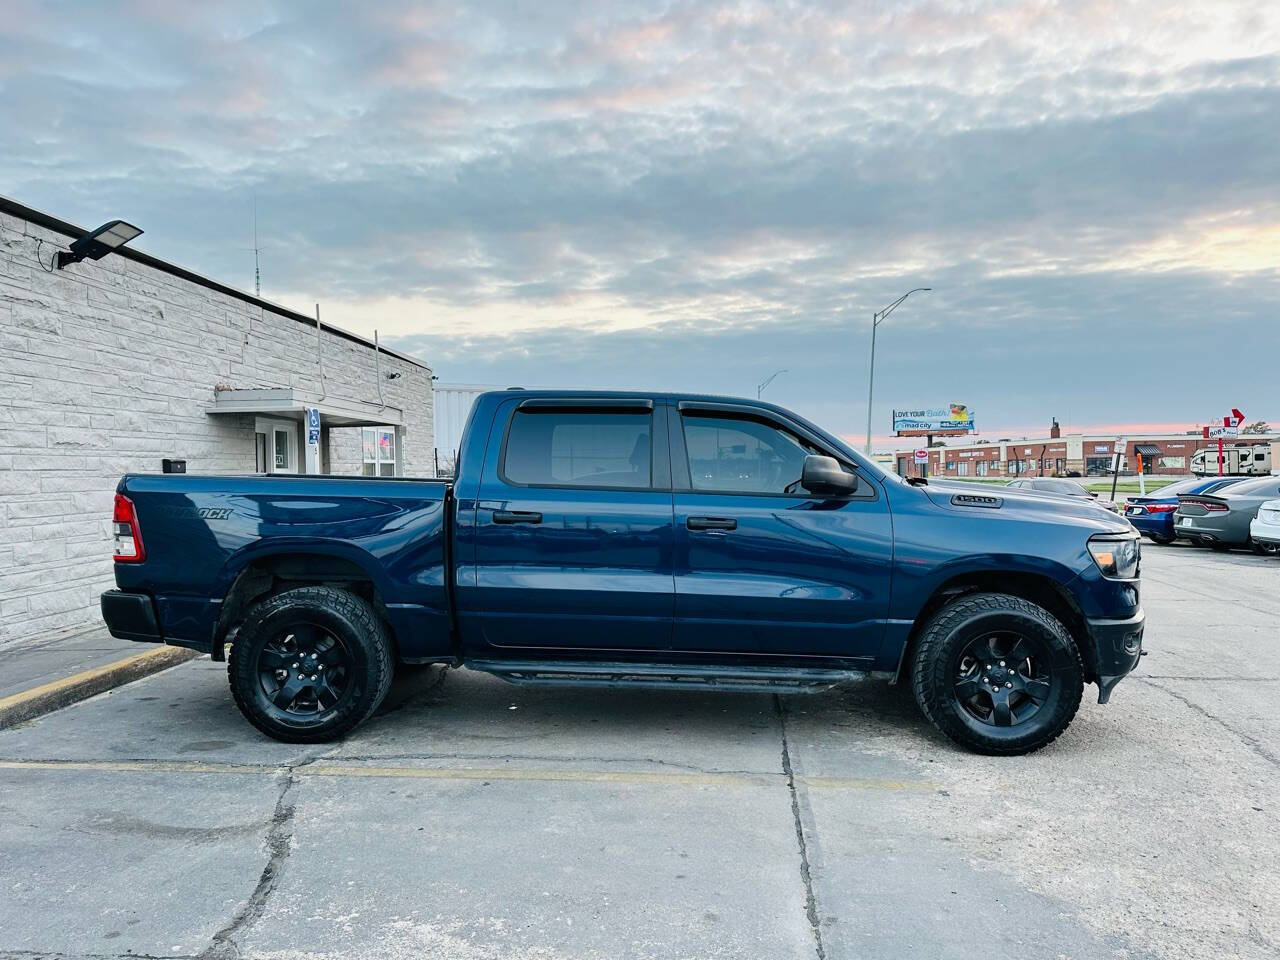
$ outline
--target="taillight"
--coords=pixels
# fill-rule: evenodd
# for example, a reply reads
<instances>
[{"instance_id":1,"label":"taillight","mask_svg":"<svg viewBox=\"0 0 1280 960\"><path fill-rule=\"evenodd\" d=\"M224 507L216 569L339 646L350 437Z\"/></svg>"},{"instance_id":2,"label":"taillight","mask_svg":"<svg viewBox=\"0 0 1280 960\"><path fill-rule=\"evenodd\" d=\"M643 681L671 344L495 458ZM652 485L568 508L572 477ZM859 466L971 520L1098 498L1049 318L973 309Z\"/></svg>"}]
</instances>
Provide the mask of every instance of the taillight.
<instances>
[{"instance_id":1,"label":"taillight","mask_svg":"<svg viewBox=\"0 0 1280 960\"><path fill-rule=\"evenodd\" d=\"M1171 512L1177 509L1177 504L1143 504L1148 513L1162 513Z\"/></svg>"},{"instance_id":2,"label":"taillight","mask_svg":"<svg viewBox=\"0 0 1280 960\"><path fill-rule=\"evenodd\" d=\"M1213 502L1203 502L1202 504L1207 512L1225 512L1229 509L1227 505Z\"/></svg>"},{"instance_id":3,"label":"taillight","mask_svg":"<svg viewBox=\"0 0 1280 960\"><path fill-rule=\"evenodd\" d=\"M114 561L124 563L139 563L145 560L145 552L134 504L128 497L118 493L115 496L113 515Z\"/></svg>"}]
</instances>

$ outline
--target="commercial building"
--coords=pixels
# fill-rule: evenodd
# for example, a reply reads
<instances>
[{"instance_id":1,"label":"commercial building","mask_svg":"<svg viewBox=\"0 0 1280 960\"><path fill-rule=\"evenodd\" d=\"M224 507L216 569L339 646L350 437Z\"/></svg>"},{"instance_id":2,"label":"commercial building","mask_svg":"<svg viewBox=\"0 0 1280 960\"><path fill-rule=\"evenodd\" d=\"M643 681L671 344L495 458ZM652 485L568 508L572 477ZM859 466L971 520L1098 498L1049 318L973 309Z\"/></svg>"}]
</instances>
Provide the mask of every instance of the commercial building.
<instances>
[{"instance_id":1,"label":"commercial building","mask_svg":"<svg viewBox=\"0 0 1280 960\"><path fill-rule=\"evenodd\" d=\"M1204 438L1201 433L1131 435L1121 438L1111 435L1062 434L1056 420L1046 437L1011 439L934 447L929 450L928 475L962 478L1033 476L1099 476L1111 473L1115 467L1115 455L1121 453L1121 470L1136 472L1140 454L1143 474L1170 476L1189 475L1192 471L1192 459L1197 450L1212 449L1216 461L1217 442ZM920 475L922 465L915 463L912 450L894 451L893 457L897 473L905 476ZM1271 435L1260 435L1227 442L1251 446L1269 444Z\"/></svg>"},{"instance_id":2,"label":"commercial building","mask_svg":"<svg viewBox=\"0 0 1280 960\"><path fill-rule=\"evenodd\" d=\"M254 473L321 473L392 476L434 476L431 371L424 362L123 245L103 258L60 265L56 254L87 233L82 227L0 197L0 641L97 622L98 594L112 584L110 521L114 488L121 474L184 466L187 472ZM306 430L304 410L318 410L318 431Z\"/></svg>"}]
</instances>

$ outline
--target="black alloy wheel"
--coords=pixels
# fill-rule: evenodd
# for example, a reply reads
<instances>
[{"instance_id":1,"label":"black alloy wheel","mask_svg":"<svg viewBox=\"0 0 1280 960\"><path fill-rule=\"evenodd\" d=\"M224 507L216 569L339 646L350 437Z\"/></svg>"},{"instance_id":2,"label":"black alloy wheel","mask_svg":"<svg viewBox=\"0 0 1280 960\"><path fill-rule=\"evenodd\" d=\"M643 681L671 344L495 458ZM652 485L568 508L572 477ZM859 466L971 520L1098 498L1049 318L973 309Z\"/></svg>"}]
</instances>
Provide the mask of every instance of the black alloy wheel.
<instances>
[{"instance_id":1,"label":"black alloy wheel","mask_svg":"<svg viewBox=\"0 0 1280 960\"><path fill-rule=\"evenodd\" d=\"M258 675L262 690L274 709L293 716L315 716L333 708L348 690L352 663L352 658L340 639L318 624L301 623L286 630L263 645L258 656Z\"/></svg>"},{"instance_id":2,"label":"black alloy wheel","mask_svg":"<svg viewBox=\"0 0 1280 960\"><path fill-rule=\"evenodd\" d=\"M1030 720L1046 703L1052 688L1052 678L1046 649L1038 638L1011 632L995 632L971 639L958 653L954 693L962 709L977 721L997 727L1010 727Z\"/></svg>"}]
</instances>

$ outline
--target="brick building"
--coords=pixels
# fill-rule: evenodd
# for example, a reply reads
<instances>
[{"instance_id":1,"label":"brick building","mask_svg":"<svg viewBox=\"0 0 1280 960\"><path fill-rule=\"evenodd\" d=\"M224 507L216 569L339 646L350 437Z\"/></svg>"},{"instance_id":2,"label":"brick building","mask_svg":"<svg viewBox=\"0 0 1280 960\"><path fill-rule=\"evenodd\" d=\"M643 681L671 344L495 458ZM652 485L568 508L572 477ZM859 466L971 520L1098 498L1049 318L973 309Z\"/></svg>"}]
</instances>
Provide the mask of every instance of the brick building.
<instances>
[{"instance_id":1,"label":"brick building","mask_svg":"<svg viewBox=\"0 0 1280 960\"><path fill-rule=\"evenodd\" d=\"M928 475L962 478L1033 476L1099 476L1112 473L1117 451L1122 455L1121 470L1137 472L1138 454L1142 455L1144 474L1164 476L1184 476L1192 473L1192 458L1197 450L1209 448L1216 452L1217 442L1205 439L1200 433L1131 435L1120 439L1115 436L1071 434L1063 436L1055 421L1047 437L957 444L929 449ZM914 464L912 452L908 450L893 453L895 468L900 475L920 475L920 465ZM1270 443L1271 436L1241 437L1236 443L1251 445Z\"/></svg>"},{"instance_id":2,"label":"brick building","mask_svg":"<svg viewBox=\"0 0 1280 960\"><path fill-rule=\"evenodd\" d=\"M433 476L432 371L420 361L125 246L98 261L86 260L58 270L54 254L87 231L0 196L0 640L96 623L98 594L112 583L110 519L114 485L125 472L160 472L163 458L185 459L187 472L306 472L304 408L319 409L318 473Z\"/></svg>"}]
</instances>

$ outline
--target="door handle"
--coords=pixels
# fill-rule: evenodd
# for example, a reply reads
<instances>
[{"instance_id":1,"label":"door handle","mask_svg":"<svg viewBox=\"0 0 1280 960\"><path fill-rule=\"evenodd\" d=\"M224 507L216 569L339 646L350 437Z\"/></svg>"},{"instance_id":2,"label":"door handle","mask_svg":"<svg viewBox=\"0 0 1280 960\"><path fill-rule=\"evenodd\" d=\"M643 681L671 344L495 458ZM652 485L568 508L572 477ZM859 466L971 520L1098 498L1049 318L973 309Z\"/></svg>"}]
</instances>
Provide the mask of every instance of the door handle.
<instances>
[{"instance_id":1,"label":"door handle","mask_svg":"<svg viewBox=\"0 0 1280 960\"><path fill-rule=\"evenodd\" d=\"M686 525L688 529L697 531L714 530L735 530L737 526L737 519L718 517L692 516L687 518Z\"/></svg>"},{"instance_id":2,"label":"door handle","mask_svg":"<svg viewBox=\"0 0 1280 960\"><path fill-rule=\"evenodd\" d=\"M493 514L493 521L497 524L540 524L542 520L542 513L532 511L517 511L495 510Z\"/></svg>"}]
</instances>

